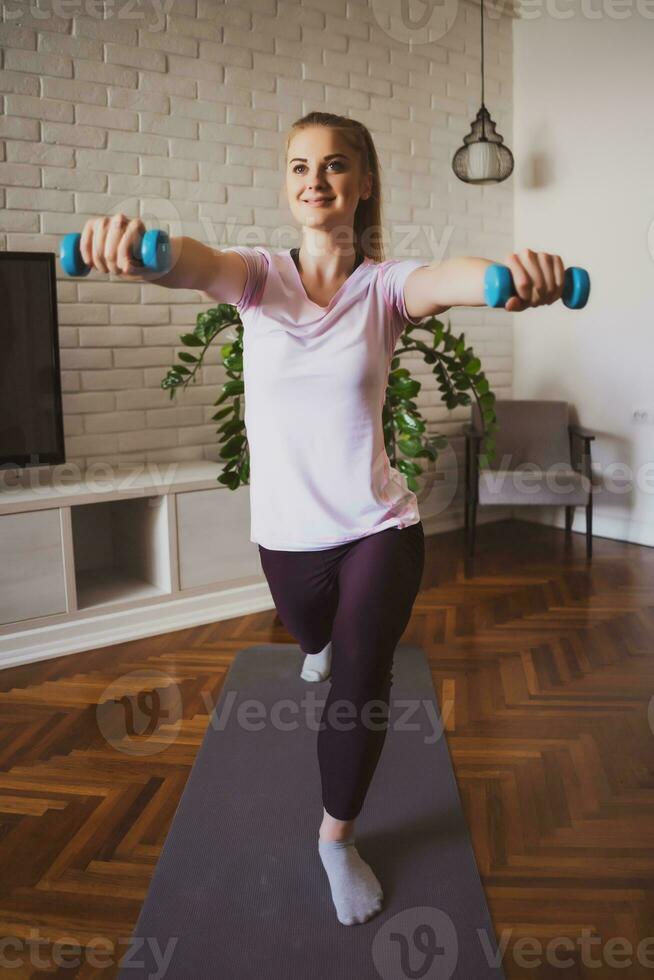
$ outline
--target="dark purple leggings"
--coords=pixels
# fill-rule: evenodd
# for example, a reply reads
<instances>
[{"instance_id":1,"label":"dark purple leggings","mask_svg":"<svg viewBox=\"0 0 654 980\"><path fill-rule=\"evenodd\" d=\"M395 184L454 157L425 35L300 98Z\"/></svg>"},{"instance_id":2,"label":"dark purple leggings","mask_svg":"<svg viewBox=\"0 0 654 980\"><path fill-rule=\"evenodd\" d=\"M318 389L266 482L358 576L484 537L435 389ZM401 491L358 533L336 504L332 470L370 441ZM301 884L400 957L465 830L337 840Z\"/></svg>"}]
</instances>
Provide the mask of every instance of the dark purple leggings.
<instances>
[{"instance_id":1,"label":"dark purple leggings","mask_svg":"<svg viewBox=\"0 0 654 980\"><path fill-rule=\"evenodd\" d=\"M333 817L352 821L361 810L386 737L394 651L410 619L413 604L421 583L425 556L424 533L422 521L404 528L391 527L344 544L320 551L281 551L259 547L261 564L281 620L306 655L319 652L332 640L332 657L330 688L320 720L317 743L324 809ZM331 723L330 705L343 700L348 707L334 710L335 725ZM361 709L369 701L381 702L368 708L361 718Z\"/></svg>"}]
</instances>

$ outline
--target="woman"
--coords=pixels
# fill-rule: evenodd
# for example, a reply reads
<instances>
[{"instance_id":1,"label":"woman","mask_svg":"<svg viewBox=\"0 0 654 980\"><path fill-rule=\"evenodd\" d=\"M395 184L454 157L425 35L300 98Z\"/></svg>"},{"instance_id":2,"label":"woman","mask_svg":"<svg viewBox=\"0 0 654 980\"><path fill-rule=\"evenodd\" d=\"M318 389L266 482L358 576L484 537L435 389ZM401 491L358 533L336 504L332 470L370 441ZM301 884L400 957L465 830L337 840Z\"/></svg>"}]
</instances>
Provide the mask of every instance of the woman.
<instances>
[{"instance_id":1,"label":"woman","mask_svg":"<svg viewBox=\"0 0 654 980\"><path fill-rule=\"evenodd\" d=\"M363 123L331 113L313 112L293 123L286 142L285 194L302 231L300 248L273 253L263 247L232 247L219 252L187 237L171 239L172 267L164 276L143 271L130 262L131 245L145 231L142 221L120 215L88 221L82 234L81 253L88 265L132 279L156 280L160 285L201 289L207 298L236 305L244 325L245 418L250 454L251 540L258 545L261 563L280 617L305 654L302 677L313 682L332 677L317 740L324 809L317 844L340 923L364 923L381 909L382 886L355 846L354 821L360 812L386 737L394 650L409 621L424 567L424 533L415 497L401 474L390 467L382 431L382 410L392 353L407 321L415 322L456 305L483 306L483 272L491 260L463 257L430 264L418 259L384 260L382 247L380 166L371 135ZM563 291L564 269L561 257L528 251L506 258L518 293L505 307L513 311L556 301Z\"/></svg>"}]
</instances>

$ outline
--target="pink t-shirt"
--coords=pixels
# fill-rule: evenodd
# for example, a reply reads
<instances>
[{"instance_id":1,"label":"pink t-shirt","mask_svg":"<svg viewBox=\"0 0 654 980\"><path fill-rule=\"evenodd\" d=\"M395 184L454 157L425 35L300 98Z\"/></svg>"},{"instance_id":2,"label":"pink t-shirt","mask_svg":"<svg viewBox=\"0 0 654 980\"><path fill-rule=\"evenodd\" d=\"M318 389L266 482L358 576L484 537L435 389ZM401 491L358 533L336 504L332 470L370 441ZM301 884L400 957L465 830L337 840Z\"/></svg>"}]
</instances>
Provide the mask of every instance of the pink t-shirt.
<instances>
[{"instance_id":1,"label":"pink t-shirt","mask_svg":"<svg viewBox=\"0 0 654 980\"><path fill-rule=\"evenodd\" d=\"M374 261L365 257L324 308L308 298L290 250L272 253L262 246L227 248L242 255L249 269L243 294L236 306L243 324L243 372L245 392L245 422L250 454L251 541L273 550L322 550L395 526L402 528L420 521L416 495L408 489L405 476L390 465L383 438L382 413L392 354L406 322L419 323L405 312L403 286L408 273L428 263L419 259Z\"/></svg>"}]
</instances>

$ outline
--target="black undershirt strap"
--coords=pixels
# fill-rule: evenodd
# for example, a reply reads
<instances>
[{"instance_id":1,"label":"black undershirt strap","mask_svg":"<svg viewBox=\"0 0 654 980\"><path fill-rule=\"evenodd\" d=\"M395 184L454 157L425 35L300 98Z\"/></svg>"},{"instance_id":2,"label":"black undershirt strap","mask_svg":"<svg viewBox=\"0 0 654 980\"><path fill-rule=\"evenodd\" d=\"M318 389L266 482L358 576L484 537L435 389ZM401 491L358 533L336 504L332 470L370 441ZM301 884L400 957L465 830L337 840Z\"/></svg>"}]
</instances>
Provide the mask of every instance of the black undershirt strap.
<instances>
[{"instance_id":1,"label":"black undershirt strap","mask_svg":"<svg viewBox=\"0 0 654 980\"><path fill-rule=\"evenodd\" d=\"M290 248L290 252L295 264L299 272L299 247ZM356 252L356 260L352 270L353 273L358 266L359 266L364 259L364 254L360 252Z\"/></svg>"}]
</instances>

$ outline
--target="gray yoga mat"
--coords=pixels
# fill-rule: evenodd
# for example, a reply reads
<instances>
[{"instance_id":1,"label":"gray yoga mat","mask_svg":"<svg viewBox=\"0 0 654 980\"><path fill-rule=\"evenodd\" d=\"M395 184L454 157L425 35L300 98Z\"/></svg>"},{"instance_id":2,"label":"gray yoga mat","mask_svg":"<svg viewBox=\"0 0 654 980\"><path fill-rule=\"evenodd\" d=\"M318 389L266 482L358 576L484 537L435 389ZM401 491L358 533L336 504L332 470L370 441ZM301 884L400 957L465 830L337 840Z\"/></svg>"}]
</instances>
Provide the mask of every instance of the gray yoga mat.
<instances>
[{"instance_id":1,"label":"gray yoga mat","mask_svg":"<svg viewBox=\"0 0 654 980\"><path fill-rule=\"evenodd\" d=\"M345 927L337 919L316 842L323 809L315 739L330 681L307 683L299 677L303 656L297 645L260 644L240 651L231 666L176 811L133 934L121 960L120 980L166 977L170 980L380 980L506 980L468 832L424 650L402 643L395 650L389 726L382 754L356 825L356 845L381 882L384 893L383 909L366 923Z\"/></svg>"}]
</instances>

